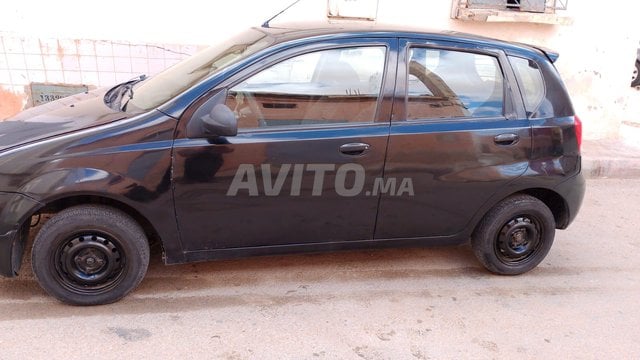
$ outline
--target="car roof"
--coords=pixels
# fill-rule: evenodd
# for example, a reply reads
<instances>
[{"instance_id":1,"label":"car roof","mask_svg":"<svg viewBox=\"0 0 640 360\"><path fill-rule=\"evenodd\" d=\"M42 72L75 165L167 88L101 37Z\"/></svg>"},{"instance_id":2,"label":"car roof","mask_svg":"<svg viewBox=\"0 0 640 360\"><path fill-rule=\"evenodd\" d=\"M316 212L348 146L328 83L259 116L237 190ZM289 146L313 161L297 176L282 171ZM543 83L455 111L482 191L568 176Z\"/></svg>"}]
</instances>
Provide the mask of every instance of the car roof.
<instances>
[{"instance_id":1,"label":"car roof","mask_svg":"<svg viewBox=\"0 0 640 360\"><path fill-rule=\"evenodd\" d=\"M324 37L328 36L347 37L422 37L446 41L469 43L499 48L516 52L534 54L548 58L554 62L558 54L550 50L537 46L513 42L472 34L448 30L429 30L424 28L394 25L378 24L344 23L340 24L318 23L290 23L264 27L265 26L253 28L271 36L277 44L291 41Z\"/></svg>"}]
</instances>

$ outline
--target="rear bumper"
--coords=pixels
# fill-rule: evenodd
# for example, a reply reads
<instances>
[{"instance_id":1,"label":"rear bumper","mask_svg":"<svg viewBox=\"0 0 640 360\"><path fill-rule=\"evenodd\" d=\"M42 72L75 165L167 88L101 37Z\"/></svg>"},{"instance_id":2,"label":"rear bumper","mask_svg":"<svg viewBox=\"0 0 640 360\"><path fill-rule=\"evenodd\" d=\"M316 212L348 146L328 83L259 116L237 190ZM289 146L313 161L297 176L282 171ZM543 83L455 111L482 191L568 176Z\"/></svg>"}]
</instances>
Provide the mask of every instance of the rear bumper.
<instances>
[{"instance_id":1,"label":"rear bumper","mask_svg":"<svg viewBox=\"0 0 640 360\"><path fill-rule=\"evenodd\" d=\"M567 228L577 215L582 204L586 189L586 181L581 171L578 174L556 186L555 190L565 199L568 211L566 221L558 228L563 229Z\"/></svg>"},{"instance_id":2,"label":"rear bumper","mask_svg":"<svg viewBox=\"0 0 640 360\"><path fill-rule=\"evenodd\" d=\"M28 234L29 224L25 222L28 218L40 205L37 201L23 195L15 193L0 193L0 275L10 277L16 276L21 264L21 260Z\"/></svg>"}]
</instances>

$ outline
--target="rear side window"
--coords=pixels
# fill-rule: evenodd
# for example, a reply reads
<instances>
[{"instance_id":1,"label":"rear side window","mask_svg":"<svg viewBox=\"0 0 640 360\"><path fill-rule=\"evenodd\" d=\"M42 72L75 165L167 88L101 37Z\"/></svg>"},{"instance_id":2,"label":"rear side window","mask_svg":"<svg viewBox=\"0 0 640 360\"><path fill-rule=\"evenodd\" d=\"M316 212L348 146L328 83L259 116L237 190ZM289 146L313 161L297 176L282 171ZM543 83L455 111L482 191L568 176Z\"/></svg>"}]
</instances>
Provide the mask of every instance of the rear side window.
<instances>
[{"instance_id":1,"label":"rear side window","mask_svg":"<svg viewBox=\"0 0 640 360\"><path fill-rule=\"evenodd\" d=\"M514 56L510 56L510 61L514 70L521 92L523 99L526 112L528 117L532 117L536 112L544 98L545 94L545 86L541 72L537 63L531 60Z\"/></svg>"},{"instance_id":2,"label":"rear side window","mask_svg":"<svg viewBox=\"0 0 640 360\"><path fill-rule=\"evenodd\" d=\"M497 58L487 55L438 49L422 48L417 47L410 50L408 67L407 116L408 120L423 119L477 117L497 117L503 115L504 95L504 80Z\"/></svg>"}]
</instances>

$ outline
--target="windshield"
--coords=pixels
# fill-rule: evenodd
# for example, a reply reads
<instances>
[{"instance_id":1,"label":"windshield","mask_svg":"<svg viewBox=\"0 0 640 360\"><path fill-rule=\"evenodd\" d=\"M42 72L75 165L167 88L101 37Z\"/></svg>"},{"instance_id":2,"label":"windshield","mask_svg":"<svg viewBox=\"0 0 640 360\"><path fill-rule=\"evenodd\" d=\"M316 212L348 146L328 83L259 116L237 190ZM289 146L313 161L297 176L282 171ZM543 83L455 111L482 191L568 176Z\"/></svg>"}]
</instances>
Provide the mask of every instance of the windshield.
<instances>
[{"instance_id":1,"label":"windshield","mask_svg":"<svg viewBox=\"0 0 640 360\"><path fill-rule=\"evenodd\" d=\"M134 88L134 96L127 102L126 111L135 112L150 110L164 103L209 76L270 45L272 41L265 33L255 29L249 29L219 44L205 49L150 78L137 84Z\"/></svg>"}]
</instances>

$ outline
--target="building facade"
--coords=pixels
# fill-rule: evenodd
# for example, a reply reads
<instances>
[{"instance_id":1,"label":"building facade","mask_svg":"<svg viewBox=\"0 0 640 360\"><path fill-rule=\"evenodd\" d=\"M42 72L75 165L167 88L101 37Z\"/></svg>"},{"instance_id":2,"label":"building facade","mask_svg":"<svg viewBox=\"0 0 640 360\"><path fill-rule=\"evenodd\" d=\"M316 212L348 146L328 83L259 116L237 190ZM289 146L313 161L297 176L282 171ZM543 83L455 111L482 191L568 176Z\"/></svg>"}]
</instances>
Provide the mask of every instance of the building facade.
<instances>
[{"instance_id":1,"label":"building facade","mask_svg":"<svg viewBox=\"0 0 640 360\"><path fill-rule=\"evenodd\" d=\"M114 0L105 8L95 7L87 8L87 2L68 0L65 6L45 1L35 0L27 2L6 2L0 15L0 120L8 117L24 108L45 100L42 94L31 94L31 84L53 84L84 85L90 88L108 86L142 74L154 74L195 52L206 44L214 43L246 27L257 26L289 5L291 0L279 0L266 2L246 0L206 3L194 0L184 0L179 3L156 3L152 9L147 2L137 3ZM576 113L583 119L585 139L616 138L626 131L640 126L640 91L629 87L640 36L635 18L640 8L640 3L629 0L617 2L611 6L595 1L566 1L500 0L301 0L271 22L273 27L283 23L330 22L335 23L359 21L375 24L400 24L432 30L453 30L546 47L559 52L560 57L556 64L572 96Z\"/></svg>"}]
</instances>

